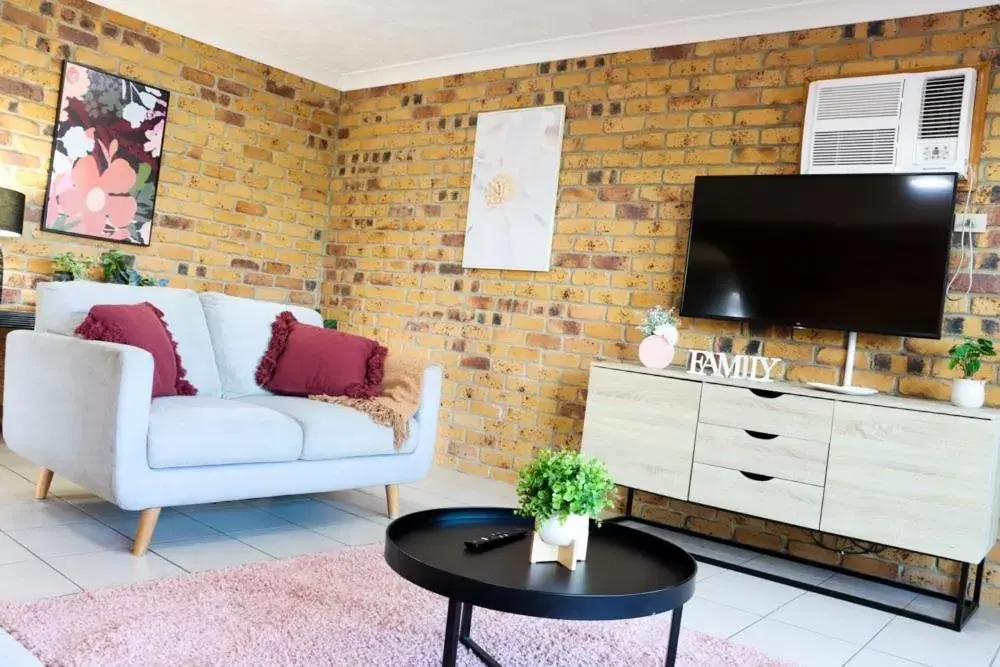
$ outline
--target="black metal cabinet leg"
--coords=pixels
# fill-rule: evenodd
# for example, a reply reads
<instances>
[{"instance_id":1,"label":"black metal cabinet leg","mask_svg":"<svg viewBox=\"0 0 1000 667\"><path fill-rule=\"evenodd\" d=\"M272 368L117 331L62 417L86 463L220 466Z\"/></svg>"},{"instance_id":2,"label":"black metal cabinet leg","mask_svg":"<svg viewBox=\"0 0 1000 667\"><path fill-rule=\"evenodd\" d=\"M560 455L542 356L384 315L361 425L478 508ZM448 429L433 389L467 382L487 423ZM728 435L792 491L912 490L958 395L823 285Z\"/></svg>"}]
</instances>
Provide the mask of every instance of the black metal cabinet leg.
<instances>
[{"instance_id":1,"label":"black metal cabinet leg","mask_svg":"<svg viewBox=\"0 0 1000 667\"><path fill-rule=\"evenodd\" d=\"M464 640L470 638L473 607L471 603L462 603L461 613L460 638Z\"/></svg>"},{"instance_id":2,"label":"black metal cabinet leg","mask_svg":"<svg viewBox=\"0 0 1000 667\"><path fill-rule=\"evenodd\" d=\"M966 604L968 584L970 572L970 563L962 563L960 574L959 589L955 599L956 605L952 629L956 631L960 631L964 625L966 618Z\"/></svg>"},{"instance_id":3,"label":"black metal cabinet leg","mask_svg":"<svg viewBox=\"0 0 1000 667\"><path fill-rule=\"evenodd\" d=\"M678 607L672 611L672 615L665 667L674 667L676 661L682 617L682 607Z\"/></svg>"},{"instance_id":4,"label":"black metal cabinet leg","mask_svg":"<svg viewBox=\"0 0 1000 667\"><path fill-rule=\"evenodd\" d=\"M442 658L442 667L455 667L457 659L457 651L459 643L459 637L461 620L462 602L452 599L449 602L445 632L443 657Z\"/></svg>"}]
</instances>

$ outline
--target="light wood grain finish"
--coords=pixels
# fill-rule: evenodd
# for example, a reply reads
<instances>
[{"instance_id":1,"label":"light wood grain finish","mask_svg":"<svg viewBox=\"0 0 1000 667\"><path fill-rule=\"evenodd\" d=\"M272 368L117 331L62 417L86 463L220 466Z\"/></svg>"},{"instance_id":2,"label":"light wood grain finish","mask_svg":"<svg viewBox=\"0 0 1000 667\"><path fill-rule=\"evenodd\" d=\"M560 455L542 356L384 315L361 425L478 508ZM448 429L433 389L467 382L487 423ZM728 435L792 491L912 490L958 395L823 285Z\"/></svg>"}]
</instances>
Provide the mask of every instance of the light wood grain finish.
<instances>
[{"instance_id":1,"label":"light wood grain finish","mask_svg":"<svg viewBox=\"0 0 1000 667\"><path fill-rule=\"evenodd\" d=\"M48 494L54 474L53 470L42 467L39 470L36 486L35 495L36 499L45 499Z\"/></svg>"},{"instance_id":2,"label":"light wood grain finish","mask_svg":"<svg viewBox=\"0 0 1000 667\"><path fill-rule=\"evenodd\" d=\"M399 490L398 485L393 484L391 485L386 485L385 489L387 505L387 514L389 518L394 519L399 515Z\"/></svg>"},{"instance_id":3,"label":"light wood grain finish","mask_svg":"<svg viewBox=\"0 0 1000 667\"><path fill-rule=\"evenodd\" d=\"M132 554L136 556L142 556L147 550L152 538L161 510L160 508L150 508L141 511L136 535L132 550Z\"/></svg>"},{"instance_id":4,"label":"light wood grain finish","mask_svg":"<svg viewBox=\"0 0 1000 667\"><path fill-rule=\"evenodd\" d=\"M634 364L605 361L592 363L592 368L601 368L625 371L659 377L701 382L710 385L715 385L764 389L792 395L816 398L820 400L841 403L853 403L916 411L967 417L972 419L1000 421L1000 410L989 408L974 409L957 407L945 401L881 394L862 396L854 396L821 391L810 387L802 383L779 381L764 383L742 379L713 376L695 376L679 368L653 369Z\"/></svg>"},{"instance_id":5,"label":"light wood grain finish","mask_svg":"<svg viewBox=\"0 0 1000 667\"><path fill-rule=\"evenodd\" d=\"M996 510L998 499L998 460L996 427L992 422L860 405L838 404L835 413L821 530L968 562L979 562L994 545L997 537Z\"/></svg>"},{"instance_id":6,"label":"light wood grain finish","mask_svg":"<svg viewBox=\"0 0 1000 667\"><path fill-rule=\"evenodd\" d=\"M809 528L819 528L823 495L822 487L774 478L766 481L750 480L739 471L694 462L689 501Z\"/></svg>"},{"instance_id":7,"label":"light wood grain finish","mask_svg":"<svg viewBox=\"0 0 1000 667\"><path fill-rule=\"evenodd\" d=\"M780 436L766 439L755 437L743 429L701 423L698 428L694 461L700 463L741 470L819 486L824 484L828 447L827 443Z\"/></svg>"},{"instance_id":8,"label":"light wood grain finish","mask_svg":"<svg viewBox=\"0 0 1000 667\"><path fill-rule=\"evenodd\" d=\"M687 499L700 395L703 383L681 380L665 381L659 377L597 367L591 367L582 449L586 454L604 460L617 483L675 498Z\"/></svg>"},{"instance_id":9,"label":"light wood grain finish","mask_svg":"<svg viewBox=\"0 0 1000 667\"><path fill-rule=\"evenodd\" d=\"M830 438L834 401L793 395L782 395L772 398L762 397L745 388L706 384L702 392L699 422L756 431L768 434L779 435L827 443Z\"/></svg>"}]
</instances>

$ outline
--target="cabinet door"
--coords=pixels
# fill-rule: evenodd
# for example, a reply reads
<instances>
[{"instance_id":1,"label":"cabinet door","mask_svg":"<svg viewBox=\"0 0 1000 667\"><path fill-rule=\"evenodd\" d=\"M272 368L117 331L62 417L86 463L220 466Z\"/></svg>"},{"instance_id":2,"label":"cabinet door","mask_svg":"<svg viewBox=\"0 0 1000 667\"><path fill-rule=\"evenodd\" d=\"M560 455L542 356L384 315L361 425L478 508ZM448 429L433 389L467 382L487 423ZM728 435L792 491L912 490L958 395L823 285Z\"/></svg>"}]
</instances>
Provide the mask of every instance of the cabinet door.
<instances>
[{"instance_id":1,"label":"cabinet door","mask_svg":"<svg viewBox=\"0 0 1000 667\"><path fill-rule=\"evenodd\" d=\"M997 437L993 421L979 419L838 402L835 411L821 526L824 531L967 562L979 562L994 545L997 533L995 509L997 500Z\"/></svg>"},{"instance_id":2,"label":"cabinet door","mask_svg":"<svg viewBox=\"0 0 1000 667\"><path fill-rule=\"evenodd\" d=\"M591 370L583 437L583 451L604 461L616 482L623 485L679 499L687 499L692 463L701 383L593 366Z\"/></svg>"}]
</instances>

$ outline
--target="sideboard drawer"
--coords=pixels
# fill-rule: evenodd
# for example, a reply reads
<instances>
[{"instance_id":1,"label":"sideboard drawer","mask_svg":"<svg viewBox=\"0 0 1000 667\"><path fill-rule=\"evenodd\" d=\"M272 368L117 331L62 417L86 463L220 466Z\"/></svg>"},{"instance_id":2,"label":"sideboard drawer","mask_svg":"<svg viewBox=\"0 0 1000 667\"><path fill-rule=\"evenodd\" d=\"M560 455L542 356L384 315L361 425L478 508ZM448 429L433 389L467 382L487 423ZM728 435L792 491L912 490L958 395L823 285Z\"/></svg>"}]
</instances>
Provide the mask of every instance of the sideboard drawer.
<instances>
[{"instance_id":1,"label":"sideboard drawer","mask_svg":"<svg viewBox=\"0 0 1000 667\"><path fill-rule=\"evenodd\" d=\"M699 422L755 431L771 435L779 435L828 443L830 438L835 401L739 387L706 384L702 392Z\"/></svg>"},{"instance_id":2,"label":"sideboard drawer","mask_svg":"<svg viewBox=\"0 0 1000 667\"><path fill-rule=\"evenodd\" d=\"M739 471L694 462L693 467L689 501L814 529L819 527L823 493L822 487L774 478L758 480L751 478Z\"/></svg>"},{"instance_id":3,"label":"sideboard drawer","mask_svg":"<svg viewBox=\"0 0 1000 667\"><path fill-rule=\"evenodd\" d=\"M820 486L824 484L829 443L760 433L731 427L702 423L698 427L694 460L701 463L775 477L782 479Z\"/></svg>"}]
</instances>

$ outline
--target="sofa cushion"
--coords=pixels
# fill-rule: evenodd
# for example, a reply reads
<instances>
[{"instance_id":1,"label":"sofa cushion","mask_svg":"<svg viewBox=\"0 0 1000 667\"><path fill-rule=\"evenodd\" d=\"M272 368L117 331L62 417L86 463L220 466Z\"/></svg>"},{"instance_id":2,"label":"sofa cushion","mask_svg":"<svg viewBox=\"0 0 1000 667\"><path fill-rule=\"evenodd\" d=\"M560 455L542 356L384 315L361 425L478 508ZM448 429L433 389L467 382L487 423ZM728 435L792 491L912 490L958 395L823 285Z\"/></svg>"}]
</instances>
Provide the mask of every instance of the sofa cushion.
<instances>
[{"instance_id":1,"label":"sofa cushion","mask_svg":"<svg viewBox=\"0 0 1000 667\"><path fill-rule=\"evenodd\" d=\"M284 311L273 321L270 343L258 366L255 376L258 385L276 394L295 396L322 395L369 399L378 395L384 372L384 364L388 350L376 341L360 336L298 322L290 311Z\"/></svg>"},{"instance_id":2,"label":"sofa cushion","mask_svg":"<svg viewBox=\"0 0 1000 667\"><path fill-rule=\"evenodd\" d=\"M189 396L197 394L197 390L186 378L186 373L176 348L176 344L169 330L162 319L163 313L149 302L137 304L117 305L95 305L75 333L89 340L126 344L146 350L153 358L154 367L151 397L184 395Z\"/></svg>"},{"instance_id":3,"label":"sofa cushion","mask_svg":"<svg viewBox=\"0 0 1000 667\"><path fill-rule=\"evenodd\" d=\"M302 453L303 431L297 421L280 412L252 404L212 397L195 396L189 397L178 396L155 398L151 405L147 443L147 455L150 468L170 468L268 462L283 462L297 460Z\"/></svg>"},{"instance_id":4,"label":"sofa cushion","mask_svg":"<svg viewBox=\"0 0 1000 667\"><path fill-rule=\"evenodd\" d=\"M200 396L219 396L221 391L219 376L204 314L197 294L190 290L159 287L140 287L83 281L57 283L40 283L38 287L35 330L72 336L74 331L83 321L93 306L104 304L133 304L148 302L160 309L164 314L163 318L177 344L177 349L187 372L187 378L197 389Z\"/></svg>"},{"instance_id":5,"label":"sofa cushion","mask_svg":"<svg viewBox=\"0 0 1000 667\"><path fill-rule=\"evenodd\" d=\"M257 395L271 395L268 391L258 386L255 377L256 370L267 349L271 336L271 326L278 314L289 310L299 322L322 326L322 318L318 312L306 308L234 297L216 293L201 293L201 299L221 380L222 396L228 398Z\"/></svg>"},{"instance_id":6,"label":"sofa cushion","mask_svg":"<svg viewBox=\"0 0 1000 667\"><path fill-rule=\"evenodd\" d=\"M256 396L242 398L237 402L263 407L283 413L294 419L301 426L304 436L301 460L321 460L412 452L416 447L419 429L415 418L409 419L410 437L397 451L394 446L392 428L375 424L367 415L347 407L304 398L281 396Z\"/></svg>"}]
</instances>

